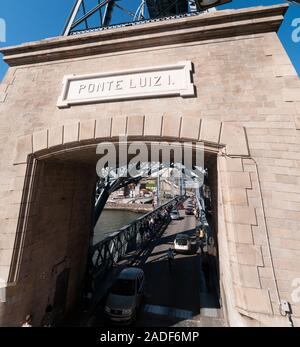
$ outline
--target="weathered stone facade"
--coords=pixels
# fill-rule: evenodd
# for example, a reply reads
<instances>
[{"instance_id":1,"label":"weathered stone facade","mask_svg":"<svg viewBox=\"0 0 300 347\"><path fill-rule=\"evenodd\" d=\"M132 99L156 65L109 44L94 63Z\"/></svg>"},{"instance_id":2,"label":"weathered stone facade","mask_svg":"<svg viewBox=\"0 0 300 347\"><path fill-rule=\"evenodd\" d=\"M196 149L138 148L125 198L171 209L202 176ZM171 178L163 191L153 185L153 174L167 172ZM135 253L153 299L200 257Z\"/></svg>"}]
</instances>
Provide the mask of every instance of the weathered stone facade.
<instances>
[{"instance_id":1,"label":"weathered stone facade","mask_svg":"<svg viewBox=\"0 0 300 347\"><path fill-rule=\"evenodd\" d=\"M206 150L213 158L216 174L215 200L218 206L218 229L222 299L227 325L275 325L288 326L288 320L280 314L279 301L285 299L292 303L294 324L300 326L300 302L292 301L293 280L300 277L300 144L299 129L300 107L300 84L299 79L276 33L288 6L281 5L232 11L222 11L201 16L68 37L61 37L4 49L4 58L11 66L0 88L0 205L0 285L1 289L0 325L18 325L25 315L32 311L35 323L39 324L45 305L54 299L57 276L66 269L70 269L66 308L72 305L82 284L90 233L90 215L93 186L95 181L96 143L106 140L117 141L118 134L127 134L130 140L142 139L146 141L172 140L177 141L191 140L204 142ZM87 74L163 65L188 60L193 61L193 80L196 87L196 98L171 97L112 102L75 106L63 109L56 107L65 74Z\"/></svg>"}]
</instances>

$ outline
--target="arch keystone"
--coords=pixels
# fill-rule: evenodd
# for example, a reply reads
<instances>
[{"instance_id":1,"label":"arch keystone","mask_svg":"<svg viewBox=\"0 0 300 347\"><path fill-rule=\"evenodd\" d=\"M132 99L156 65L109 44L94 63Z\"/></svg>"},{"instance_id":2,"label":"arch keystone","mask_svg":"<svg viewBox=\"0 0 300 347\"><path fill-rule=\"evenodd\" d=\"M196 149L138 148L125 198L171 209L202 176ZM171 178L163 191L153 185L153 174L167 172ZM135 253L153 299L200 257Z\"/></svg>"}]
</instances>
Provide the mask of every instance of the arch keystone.
<instances>
[{"instance_id":1,"label":"arch keystone","mask_svg":"<svg viewBox=\"0 0 300 347\"><path fill-rule=\"evenodd\" d=\"M179 138L181 129L181 121L182 117L179 115L164 115L163 118L162 137L172 137Z\"/></svg>"},{"instance_id":2,"label":"arch keystone","mask_svg":"<svg viewBox=\"0 0 300 347\"><path fill-rule=\"evenodd\" d=\"M144 130L144 116L132 116L128 117L127 131L127 135L130 136L143 136Z\"/></svg>"},{"instance_id":3,"label":"arch keystone","mask_svg":"<svg viewBox=\"0 0 300 347\"><path fill-rule=\"evenodd\" d=\"M161 136L162 124L162 115L160 114L148 114L145 116L145 120L144 135L147 136L159 137Z\"/></svg>"}]
</instances>

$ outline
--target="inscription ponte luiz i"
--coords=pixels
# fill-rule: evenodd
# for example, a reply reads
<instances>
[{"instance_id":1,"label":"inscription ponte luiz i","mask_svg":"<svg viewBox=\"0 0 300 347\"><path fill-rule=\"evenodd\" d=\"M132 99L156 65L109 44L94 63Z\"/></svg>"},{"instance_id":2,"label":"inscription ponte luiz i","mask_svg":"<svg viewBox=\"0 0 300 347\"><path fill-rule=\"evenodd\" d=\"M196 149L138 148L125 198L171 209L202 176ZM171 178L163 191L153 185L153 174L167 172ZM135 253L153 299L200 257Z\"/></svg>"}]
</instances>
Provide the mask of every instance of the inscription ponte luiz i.
<instances>
[{"instance_id":1,"label":"inscription ponte luiz i","mask_svg":"<svg viewBox=\"0 0 300 347\"><path fill-rule=\"evenodd\" d=\"M192 64L189 60L172 65L163 66L106 73L87 75L65 75L63 81L63 89L58 101L57 106L61 108L69 107L73 105L77 105L98 102L104 102L116 100L136 99L157 97L162 96L177 96L186 97L195 95L195 89L192 80Z\"/></svg>"}]
</instances>

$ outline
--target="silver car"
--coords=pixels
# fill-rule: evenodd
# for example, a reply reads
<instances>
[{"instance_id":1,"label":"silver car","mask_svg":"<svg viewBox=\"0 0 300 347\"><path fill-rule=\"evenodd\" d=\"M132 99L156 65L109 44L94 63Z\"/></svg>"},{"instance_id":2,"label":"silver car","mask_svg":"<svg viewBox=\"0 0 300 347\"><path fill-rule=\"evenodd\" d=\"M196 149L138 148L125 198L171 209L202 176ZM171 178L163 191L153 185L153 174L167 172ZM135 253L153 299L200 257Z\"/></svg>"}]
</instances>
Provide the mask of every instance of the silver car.
<instances>
[{"instance_id":1,"label":"silver car","mask_svg":"<svg viewBox=\"0 0 300 347\"><path fill-rule=\"evenodd\" d=\"M173 209L170 213L170 216L171 220L180 220L181 218L178 210L177 209Z\"/></svg>"},{"instance_id":2,"label":"silver car","mask_svg":"<svg viewBox=\"0 0 300 347\"><path fill-rule=\"evenodd\" d=\"M105 313L107 318L111 321L115 323L120 323L129 324L134 321L135 321L137 312L141 304L143 297L145 293L145 277L144 273L142 269L138 268L130 267L132 268L127 268L121 271L111 289L108 296L105 308Z\"/></svg>"},{"instance_id":3,"label":"silver car","mask_svg":"<svg viewBox=\"0 0 300 347\"><path fill-rule=\"evenodd\" d=\"M192 249L192 247L191 240L189 236L185 234L178 234L175 239L174 242L174 247L175 251L179 253L181 252L186 253L190 253Z\"/></svg>"}]
</instances>

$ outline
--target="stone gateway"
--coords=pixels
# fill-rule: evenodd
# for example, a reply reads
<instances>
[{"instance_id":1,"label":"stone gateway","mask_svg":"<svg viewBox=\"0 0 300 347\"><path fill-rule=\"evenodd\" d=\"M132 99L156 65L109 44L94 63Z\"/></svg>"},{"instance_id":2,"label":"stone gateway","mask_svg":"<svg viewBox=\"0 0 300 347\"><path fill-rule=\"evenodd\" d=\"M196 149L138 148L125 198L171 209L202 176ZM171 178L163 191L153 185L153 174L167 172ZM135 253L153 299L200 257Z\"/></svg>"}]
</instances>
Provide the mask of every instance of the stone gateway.
<instances>
[{"instance_id":1,"label":"stone gateway","mask_svg":"<svg viewBox=\"0 0 300 347\"><path fill-rule=\"evenodd\" d=\"M121 133L131 142L159 143L165 141L202 143L205 151L205 166L213 173L210 177L214 221L213 226L218 236L220 294L224 321L227 326L289 326L289 319L282 314L282 301L291 304L293 325L300 326L300 304L297 285L300 274L300 86L299 79L277 35L288 5L273 6L221 11L194 16L65 37L59 37L2 49L4 59L10 67L0 87L0 205L0 326L18 326L27 314L31 314L34 326L39 325L49 301L58 303L56 309L63 317L78 301L83 285L90 241L92 198L96 182L97 144L110 141L117 142Z\"/></svg>"}]
</instances>

